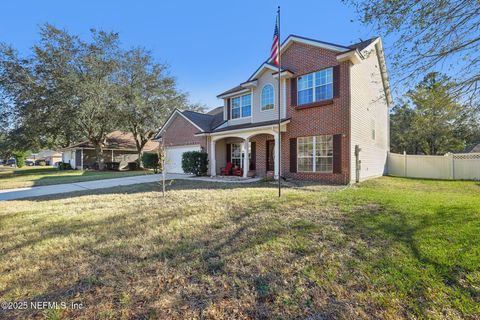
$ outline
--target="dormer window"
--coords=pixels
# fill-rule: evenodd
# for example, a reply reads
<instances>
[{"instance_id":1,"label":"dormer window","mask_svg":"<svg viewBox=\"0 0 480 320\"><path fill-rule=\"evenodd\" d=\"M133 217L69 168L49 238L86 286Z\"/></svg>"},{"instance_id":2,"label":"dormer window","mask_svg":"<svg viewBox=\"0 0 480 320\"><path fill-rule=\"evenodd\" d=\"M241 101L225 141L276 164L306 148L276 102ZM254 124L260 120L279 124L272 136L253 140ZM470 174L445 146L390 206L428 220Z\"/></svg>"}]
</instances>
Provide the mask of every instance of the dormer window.
<instances>
[{"instance_id":1,"label":"dormer window","mask_svg":"<svg viewBox=\"0 0 480 320\"><path fill-rule=\"evenodd\" d=\"M251 96L250 94L246 94L241 96L235 97L231 99L232 111L232 119L242 118L251 116Z\"/></svg>"},{"instance_id":2,"label":"dormer window","mask_svg":"<svg viewBox=\"0 0 480 320\"><path fill-rule=\"evenodd\" d=\"M319 101L329 100L333 98L333 68L329 68L313 73L308 74L298 77L297 82L297 101L298 105L302 105Z\"/></svg>"},{"instance_id":3,"label":"dormer window","mask_svg":"<svg viewBox=\"0 0 480 320\"><path fill-rule=\"evenodd\" d=\"M270 110L274 109L274 89L272 85L268 84L263 87L261 95L261 110L264 111Z\"/></svg>"}]
</instances>

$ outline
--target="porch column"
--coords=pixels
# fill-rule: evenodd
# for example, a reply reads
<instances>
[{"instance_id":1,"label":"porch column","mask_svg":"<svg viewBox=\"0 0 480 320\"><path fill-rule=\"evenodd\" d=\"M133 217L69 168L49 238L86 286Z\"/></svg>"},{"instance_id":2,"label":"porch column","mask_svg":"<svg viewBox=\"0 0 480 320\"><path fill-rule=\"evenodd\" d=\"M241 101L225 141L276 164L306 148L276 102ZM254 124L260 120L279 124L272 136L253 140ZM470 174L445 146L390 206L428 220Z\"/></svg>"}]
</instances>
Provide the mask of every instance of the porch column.
<instances>
[{"instance_id":1,"label":"porch column","mask_svg":"<svg viewBox=\"0 0 480 320\"><path fill-rule=\"evenodd\" d=\"M210 172L212 177L216 176L216 154L215 147L216 141L212 140L211 142L210 153L210 161L211 167Z\"/></svg>"},{"instance_id":2,"label":"porch column","mask_svg":"<svg viewBox=\"0 0 480 320\"><path fill-rule=\"evenodd\" d=\"M249 167L249 147L249 140L247 137L244 141L244 157L243 162L244 160L243 167L243 176L245 179L248 175Z\"/></svg>"},{"instance_id":3,"label":"porch column","mask_svg":"<svg viewBox=\"0 0 480 320\"><path fill-rule=\"evenodd\" d=\"M279 178L279 152L280 148L279 143L279 134L278 132L274 132L274 141L275 145L274 156L274 178L277 179Z\"/></svg>"}]
</instances>

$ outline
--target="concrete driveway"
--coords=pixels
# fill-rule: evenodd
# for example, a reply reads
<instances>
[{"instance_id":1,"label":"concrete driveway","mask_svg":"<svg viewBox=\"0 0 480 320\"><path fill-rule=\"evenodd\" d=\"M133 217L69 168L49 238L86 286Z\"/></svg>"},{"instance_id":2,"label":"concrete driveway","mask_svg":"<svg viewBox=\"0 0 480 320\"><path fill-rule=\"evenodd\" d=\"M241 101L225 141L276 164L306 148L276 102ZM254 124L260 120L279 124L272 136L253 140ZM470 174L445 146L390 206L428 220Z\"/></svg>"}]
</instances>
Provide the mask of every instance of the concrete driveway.
<instances>
[{"instance_id":1,"label":"concrete driveway","mask_svg":"<svg viewBox=\"0 0 480 320\"><path fill-rule=\"evenodd\" d=\"M12 200L24 198L44 196L79 191L101 189L119 186L130 185L142 183L160 182L162 176L158 174L152 174L150 175L136 176L120 178L97 180L93 181L79 182L46 186L42 186L26 188L12 189L0 190L0 200ZM193 176L181 174L167 174L165 178L169 180L176 179L191 179Z\"/></svg>"}]
</instances>

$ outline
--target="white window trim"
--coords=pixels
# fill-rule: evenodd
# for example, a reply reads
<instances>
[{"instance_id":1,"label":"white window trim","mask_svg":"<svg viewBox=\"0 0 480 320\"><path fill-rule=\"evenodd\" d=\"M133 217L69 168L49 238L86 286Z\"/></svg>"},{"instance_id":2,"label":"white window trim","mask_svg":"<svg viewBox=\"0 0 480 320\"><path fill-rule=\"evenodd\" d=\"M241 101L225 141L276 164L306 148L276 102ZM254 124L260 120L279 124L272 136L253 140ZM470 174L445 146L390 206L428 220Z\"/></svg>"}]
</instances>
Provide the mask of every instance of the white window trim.
<instances>
[{"instance_id":1,"label":"white window trim","mask_svg":"<svg viewBox=\"0 0 480 320\"><path fill-rule=\"evenodd\" d=\"M235 96L230 98L230 105L231 119L229 120L234 120L251 118L252 114L253 104L252 98L252 94L251 92L246 94ZM249 95L250 95L250 116L243 116L243 112L242 97ZM235 98L239 98L240 102L239 108L240 110L240 117L234 118L233 117L233 99Z\"/></svg>"},{"instance_id":2,"label":"white window trim","mask_svg":"<svg viewBox=\"0 0 480 320\"><path fill-rule=\"evenodd\" d=\"M267 112L277 109L275 108L276 104L276 100L275 87L274 85L270 83L266 83L262 88L261 92L260 93L260 112ZM273 108L269 109L263 109L263 100L262 102L263 91L266 86L267 86L269 85L272 87L273 91Z\"/></svg>"},{"instance_id":3,"label":"white window trim","mask_svg":"<svg viewBox=\"0 0 480 320\"><path fill-rule=\"evenodd\" d=\"M233 163L232 159L240 159L240 168L242 168L243 170L245 153L244 145L242 142L238 142L236 143L231 143L230 150L230 161L233 165ZM240 153L240 157L234 157L233 154L233 149L232 145L239 145L240 147L241 152ZM248 145L249 157L249 164L250 164L252 157L251 147L251 143L250 141Z\"/></svg>"},{"instance_id":4,"label":"white window trim","mask_svg":"<svg viewBox=\"0 0 480 320\"><path fill-rule=\"evenodd\" d=\"M333 75L333 67L328 67L330 68L325 68L314 72L302 75L297 77L296 82L297 80L297 106L299 106L317 102L326 101L333 99L335 93L333 91L334 90L333 85L333 80L334 82ZM315 74L322 71L326 70L331 68L332 72L332 83L331 81L332 86L332 98L315 101L316 96L316 92L315 88L317 87L316 84L316 79ZM311 102L300 104L299 101L299 91L303 91L304 90L299 90L299 88L298 84L299 78L310 75L311 74L312 76L312 88L311 86L312 92L312 97L313 101ZM327 83L322 86L327 85L331 83ZM311 88L306 88L308 89L303 89L306 90Z\"/></svg>"},{"instance_id":5,"label":"white window trim","mask_svg":"<svg viewBox=\"0 0 480 320\"><path fill-rule=\"evenodd\" d=\"M325 136L331 136L332 138L332 156L315 156L316 152L316 140L317 136L311 136L297 137L297 172L308 173L333 173L333 135L322 135ZM312 137L312 156L308 156L302 157L300 158L312 158L313 168L312 166L312 171L305 171L299 170L299 161L298 161L300 157L299 154L299 144L298 140L301 138L309 138ZM329 158L331 157L332 159L332 170L330 171L316 171L316 158Z\"/></svg>"},{"instance_id":6,"label":"white window trim","mask_svg":"<svg viewBox=\"0 0 480 320\"><path fill-rule=\"evenodd\" d=\"M243 150L242 143L231 143L230 150L230 160L233 166L233 159L239 159L240 163L240 168L244 167L243 166ZM238 145L240 148L240 156L238 157L234 157L234 153L233 155L234 150L233 145Z\"/></svg>"}]
</instances>

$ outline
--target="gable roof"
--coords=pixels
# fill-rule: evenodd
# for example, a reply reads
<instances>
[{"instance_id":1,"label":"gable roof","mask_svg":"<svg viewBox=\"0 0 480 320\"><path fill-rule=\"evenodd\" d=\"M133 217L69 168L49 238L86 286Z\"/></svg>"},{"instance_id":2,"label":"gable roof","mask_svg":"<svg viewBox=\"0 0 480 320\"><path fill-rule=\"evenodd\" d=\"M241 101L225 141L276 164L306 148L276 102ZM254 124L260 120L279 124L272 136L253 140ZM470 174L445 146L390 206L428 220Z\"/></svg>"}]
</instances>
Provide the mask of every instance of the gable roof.
<instances>
[{"instance_id":1,"label":"gable roof","mask_svg":"<svg viewBox=\"0 0 480 320\"><path fill-rule=\"evenodd\" d=\"M198 112L186 110L181 113L193 122L199 127L200 127L202 131L205 131L210 129L210 124L212 121L214 116L211 115Z\"/></svg>"},{"instance_id":2,"label":"gable roof","mask_svg":"<svg viewBox=\"0 0 480 320\"><path fill-rule=\"evenodd\" d=\"M349 46L350 48L359 50L360 51L364 50L367 47L371 44L380 37L373 37L373 38L366 40L361 41L357 43L353 44Z\"/></svg>"},{"instance_id":3,"label":"gable roof","mask_svg":"<svg viewBox=\"0 0 480 320\"><path fill-rule=\"evenodd\" d=\"M106 138L105 149L120 150L137 150L135 140L133 134L130 132L114 131L107 134ZM64 149L91 149L95 147L90 141L87 140L82 142L75 144ZM147 142L144 148L144 151L152 151L158 148L159 143L151 140Z\"/></svg>"},{"instance_id":4,"label":"gable roof","mask_svg":"<svg viewBox=\"0 0 480 320\"><path fill-rule=\"evenodd\" d=\"M203 113L189 110L182 111L175 109L162 127L155 136L154 139L159 139L164 130L165 130L176 115L181 116L191 123L193 125L201 132L209 132L224 122L223 115L223 106L214 109L207 113Z\"/></svg>"},{"instance_id":5,"label":"gable roof","mask_svg":"<svg viewBox=\"0 0 480 320\"><path fill-rule=\"evenodd\" d=\"M355 50L361 51L378 39L380 38L376 37L353 44L347 46L318 40L296 35L291 34L282 42L281 47L282 52L294 42L297 42L315 46L318 47L337 52L341 54ZM278 73L278 67L272 63L272 59L270 58L263 62L252 75L248 78L247 82L256 80L256 79L261 72L266 69L270 69ZM241 84L223 92L216 97L221 98L229 95L242 92L248 90L243 85L244 83ZM281 72L286 71L290 72L292 71L282 68Z\"/></svg>"},{"instance_id":6,"label":"gable roof","mask_svg":"<svg viewBox=\"0 0 480 320\"><path fill-rule=\"evenodd\" d=\"M222 106L218 106L220 107L217 107L207 112L207 114L213 115L217 115L215 114L219 113L223 112L223 108L225 107Z\"/></svg>"},{"instance_id":7,"label":"gable roof","mask_svg":"<svg viewBox=\"0 0 480 320\"><path fill-rule=\"evenodd\" d=\"M474 144L467 147L461 152L463 153L480 153L480 143L476 144Z\"/></svg>"}]
</instances>

